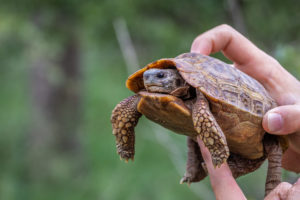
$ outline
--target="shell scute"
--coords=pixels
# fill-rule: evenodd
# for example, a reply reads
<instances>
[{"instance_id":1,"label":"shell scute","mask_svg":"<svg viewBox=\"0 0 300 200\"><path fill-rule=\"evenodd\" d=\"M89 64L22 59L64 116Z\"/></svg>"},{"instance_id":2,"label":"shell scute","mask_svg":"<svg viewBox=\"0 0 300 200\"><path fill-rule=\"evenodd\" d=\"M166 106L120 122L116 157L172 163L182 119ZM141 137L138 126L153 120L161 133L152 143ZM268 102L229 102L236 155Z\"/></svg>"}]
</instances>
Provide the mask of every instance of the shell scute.
<instances>
[{"instance_id":1,"label":"shell scute","mask_svg":"<svg viewBox=\"0 0 300 200\"><path fill-rule=\"evenodd\" d=\"M185 53L173 58L161 59L149 64L129 77L125 85L131 90L137 93L141 90L144 89L142 75L143 77L143 72L151 68L161 68L176 67L180 74L186 81L188 83L195 88L199 89L210 101L217 101L227 105L234 106L234 108L243 110L255 115L262 117L265 112L269 109L276 106L275 102L269 95L263 86L257 81L231 65L225 63L215 58L195 53Z\"/></svg>"}]
</instances>

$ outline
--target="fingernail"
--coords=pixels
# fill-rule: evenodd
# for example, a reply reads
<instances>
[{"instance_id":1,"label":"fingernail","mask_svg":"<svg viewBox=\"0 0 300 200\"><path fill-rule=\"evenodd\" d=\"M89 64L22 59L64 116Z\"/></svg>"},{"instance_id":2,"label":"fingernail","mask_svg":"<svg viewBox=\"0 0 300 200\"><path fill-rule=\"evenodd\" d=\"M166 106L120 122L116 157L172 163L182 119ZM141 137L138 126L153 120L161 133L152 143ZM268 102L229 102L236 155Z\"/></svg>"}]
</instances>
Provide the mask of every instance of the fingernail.
<instances>
[{"instance_id":1,"label":"fingernail","mask_svg":"<svg viewBox=\"0 0 300 200\"><path fill-rule=\"evenodd\" d=\"M199 53L204 54L202 53L206 51L205 47L203 47L203 45L196 45L198 46L193 46L191 49L191 53Z\"/></svg>"},{"instance_id":2,"label":"fingernail","mask_svg":"<svg viewBox=\"0 0 300 200\"><path fill-rule=\"evenodd\" d=\"M283 120L280 114L276 113L269 113L268 116L268 128L270 131L271 132L276 132L280 130L281 130L281 129L283 125Z\"/></svg>"},{"instance_id":3,"label":"fingernail","mask_svg":"<svg viewBox=\"0 0 300 200\"><path fill-rule=\"evenodd\" d=\"M210 46L206 41L202 41L201 43L198 42L192 45L191 50L192 53L199 53L205 55L209 55L210 53Z\"/></svg>"}]
</instances>

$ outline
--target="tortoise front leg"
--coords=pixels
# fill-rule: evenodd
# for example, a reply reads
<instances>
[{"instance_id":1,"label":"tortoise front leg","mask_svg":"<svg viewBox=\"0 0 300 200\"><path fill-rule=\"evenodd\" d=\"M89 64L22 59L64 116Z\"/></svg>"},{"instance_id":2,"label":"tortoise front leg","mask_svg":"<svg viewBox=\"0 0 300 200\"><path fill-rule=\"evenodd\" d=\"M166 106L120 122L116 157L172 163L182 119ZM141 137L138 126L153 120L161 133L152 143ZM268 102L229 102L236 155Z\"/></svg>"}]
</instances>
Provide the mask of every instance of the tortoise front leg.
<instances>
[{"instance_id":1,"label":"tortoise front leg","mask_svg":"<svg viewBox=\"0 0 300 200\"><path fill-rule=\"evenodd\" d=\"M118 104L116 106L112 112L111 121L113 130L113 134L114 134L116 138L116 142L117 152L120 156L121 159L125 159L126 163L129 159L134 159L134 155L135 151L134 148L135 138L134 127L137 125L138 121L142 114L137 111L137 105L140 99L138 95L134 95L123 100Z\"/></svg>"},{"instance_id":2,"label":"tortoise front leg","mask_svg":"<svg viewBox=\"0 0 300 200\"><path fill-rule=\"evenodd\" d=\"M189 184L192 182L196 182L200 181L206 177L207 175L206 171L203 168L204 161L201 154L200 149L197 142L196 142L190 137L189 136L187 140L188 152L188 156L187 160L186 171L183 178L181 179L180 184L185 183L185 182Z\"/></svg>"},{"instance_id":3,"label":"tortoise front leg","mask_svg":"<svg viewBox=\"0 0 300 200\"><path fill-rule=\"evenodd\" d=\"M201 92L197 92L197 99L193 107L192 115L194 127L200 138L208 149L212 157L212 161L214 166L219 166L225 162L229 156L229 149L227 145L226 139L224 134L210 110L208 102L205 97Z\"/></svg>"}]
</instances>

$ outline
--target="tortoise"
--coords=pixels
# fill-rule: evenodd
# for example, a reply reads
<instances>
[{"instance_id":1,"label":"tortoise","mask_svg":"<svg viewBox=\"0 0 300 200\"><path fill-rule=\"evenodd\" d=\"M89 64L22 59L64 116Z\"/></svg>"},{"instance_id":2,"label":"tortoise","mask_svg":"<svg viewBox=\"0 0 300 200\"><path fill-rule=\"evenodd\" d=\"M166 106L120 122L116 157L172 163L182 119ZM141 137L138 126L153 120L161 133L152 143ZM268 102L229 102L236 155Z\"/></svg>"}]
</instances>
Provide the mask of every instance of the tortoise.
<instances>
[{"instance_id":1,"label":"tortoise","mask_svg":"<svg viewBox=\"0 0 300 200\"><path fill-rule=\"evenodd\" d=\"M185 53L173 58L161 59L147 65L130 76L126 83L127 88L136 93L117 104L112 113L111 121L116 141L117 151L121 158L127 161L134 158L134 149L135 137L134 128L142 115L168 129L187 136L188 156L185 174L180 183L188 183L197 182L207 177L207 172L196 138L199 137L203 142L210 152L214 166L218 167L223 163L227 162L235 178L251 172L259 168L267 158L269 162L265 190L266 195L281 182L281 159L283 150L287 148L286 139L266 133L262 127L262 118L267 111L277 106L275 102L260 83L231 65L225 63L215 58L195 53Z\"/></svg>"}]
</instances>

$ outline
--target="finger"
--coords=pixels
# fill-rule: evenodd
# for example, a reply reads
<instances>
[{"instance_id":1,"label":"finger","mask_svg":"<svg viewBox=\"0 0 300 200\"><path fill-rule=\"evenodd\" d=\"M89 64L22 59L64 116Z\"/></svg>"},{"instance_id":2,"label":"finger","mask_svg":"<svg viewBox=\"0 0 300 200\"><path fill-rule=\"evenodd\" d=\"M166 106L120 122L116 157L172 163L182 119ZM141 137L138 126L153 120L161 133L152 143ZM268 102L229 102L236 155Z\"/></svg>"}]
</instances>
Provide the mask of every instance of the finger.
<instances>
[{"instance_id":1,"label":"finger","mask_svg":"<svg viewBox=\"0 0 300 200\"><path fill-rule=\"evenodd\" d=\"M234 62L235 64L240 65L247 65L254 62L259 62L263 61L259 58L267 56L264 52L259 49L251 42L248 39L231 27L227 25L220 25L198 36L193 42L191 48L191 52L196 52L208 55L216 52L223 51L224 55Z\"/></svg>"},{"instance_id":2,"label":"finger","mask_svg":"<svg viewBox=\"0 0 300 200\"><path fill-rule=\"evenodd\" d=\"M269 133L277 135L288 135L289 147L299 154L300 154L300 105L285 105L287 106L283 106L277 107L271 110L264 116L263 121L263 128Z\"/></svg>"},{"instance_id":3,"label":"finger","mask_svg":"<svg viewBox=\"0 0 300 200\"><path fill-rule=\"evenodd\" d=\"M299 200L300 196L300 177L297 182L292 186L288 192L287 196L287 200Z\"/></svg>"},{"instance_id":4,"label":"finger","mask_svg":"<svg viewBox=\"0 0 300 200\"><path fill-rule=\"evenodd\" d=\"M207 55L217 52L222 51L227 58L234 62L235 66L252 77L256 79L260 82L270 91L274 90L274 89L278 90L282 89L277 86L281 84L282 76L289 78L288 72L282 68L282 66L273 58L265 53L254 45L254 44L241 34L231 27L227 25L222 25L214 28L198 36L193 42L191 48L191 52L195 52L200 53Z\"/></svg>"},{"instance_id":5,"label":"finger","mask_svg":"<svg viewBox=\"0 0 300 200\"><path fill-rule=\"evenodd\" d=\"M266 131L273 134L281 135L285 135L300 131L300 105L285 105L287 106L283 106L277 107L267 112L263 119L263 126Z\"/></svg>"},{"instance_id":6,"label":"finger","mask_svg":"<svg viewBox=\"0 0 300 200\"><path fill-rule=\"evenodd\" d=\"M292 185L286 182L284 182L280 183L274 190L272 190L264 200L284 200L282 199L286 200L288 195L289 190L292 188Z\"/></svg>"},{"instance_id":7,"label":"finger","mask_svg":"<svg viewBox=\"0 0 300 200\"><path fill-rule=\"evenodd\" d=\"M226 162L225 164L224 164L220 167L214 168L209 150L207 149L201 139L197 138L199 146L200 146L202 155L206 165L209 175L212 187L215 194L217 200L219 199L226 200L237 200L246 199L242 191L238 185L233 177L231 172Z\"/></svg>"}]
</instances>

